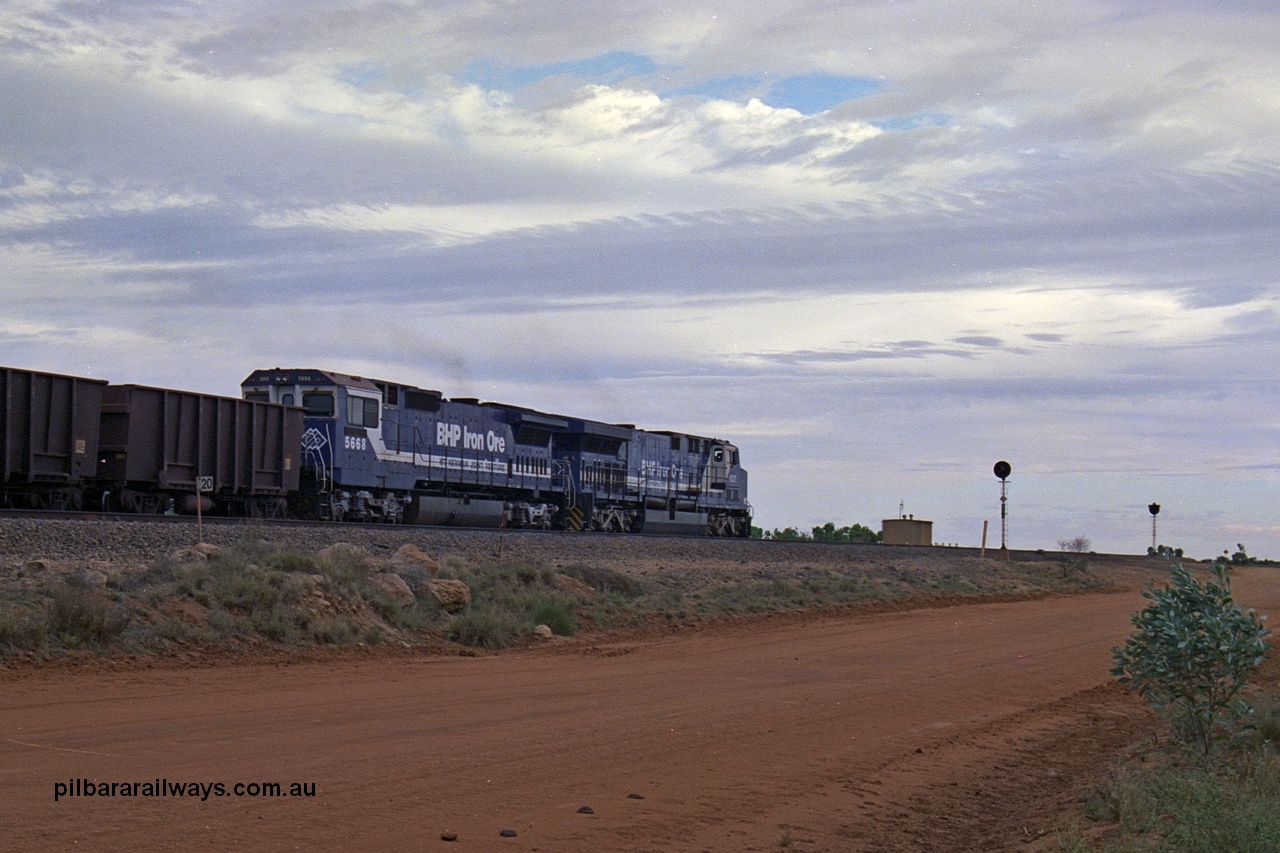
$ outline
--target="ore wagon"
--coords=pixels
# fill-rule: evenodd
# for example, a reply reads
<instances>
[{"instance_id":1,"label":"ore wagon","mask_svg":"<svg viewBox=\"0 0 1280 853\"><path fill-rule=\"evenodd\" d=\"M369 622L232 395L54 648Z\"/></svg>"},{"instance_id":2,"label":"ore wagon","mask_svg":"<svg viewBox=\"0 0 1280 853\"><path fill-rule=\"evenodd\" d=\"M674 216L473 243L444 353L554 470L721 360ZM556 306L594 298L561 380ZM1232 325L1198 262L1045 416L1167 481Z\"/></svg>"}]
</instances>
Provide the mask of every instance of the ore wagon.
<instances>
[{"instance_id":1,"label":"ore wagon","mask_svg":"<svg viewBox=\"0 0 1280 853\"><path fill-rule=\"evenodd\" d=\"M0 502L7 506L59 509L78 509L84 501L85 486L96 478L98 461L99 407L106 381L0 367Z\"/></svg>"},{"instance_id":2,"label":"ore wagon","mask_svg":"<svg viewBox=\"0 0 1280 853\"><path fill-rule=\"evenodd\" d=\"M297 458L301 445L303 417L301 409L204 394L135 385L109 385L104 391L101 408L101 468L99 473L111 508L137 512L194 511L198 488L207 510L239 515L278 517L285 513L289 495L298 490L299 472Z\"/></svg>"}]
</instances>

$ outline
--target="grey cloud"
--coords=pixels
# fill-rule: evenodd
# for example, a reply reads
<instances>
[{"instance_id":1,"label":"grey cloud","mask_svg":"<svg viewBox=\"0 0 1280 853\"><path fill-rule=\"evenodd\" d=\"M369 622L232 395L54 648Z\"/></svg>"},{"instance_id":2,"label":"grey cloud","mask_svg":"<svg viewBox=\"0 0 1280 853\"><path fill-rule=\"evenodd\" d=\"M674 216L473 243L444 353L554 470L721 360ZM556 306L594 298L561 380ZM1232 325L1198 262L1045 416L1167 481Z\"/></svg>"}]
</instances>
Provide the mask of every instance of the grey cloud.
<instances>
[{"instance_id":1,"label":"grey cloud","mask_svg":"<svg viewBox=\"0 0 1280 853\"><path fill-rule=\"evenodd\" d=\"M8 66L0 58L0 112L15 119L4 135L0 156L13 169L41 165L79 179L158 190L214 193L231 202L270 209L284 205L310 206L359 200L375 204L468 201L554 195L570 183L563 177L546 182L534 178L518 164L480 158L444 138L393 140L348 135L351 129L278 123L236 110L215 111L196 100L163 95L146 88L133 89L60 72Z\"/></svg>"},{"instance_id":2,"label":"grey cloud","mask_svg":"<svg viewBox=\"0 0 1280 853\"><path fill-rule=\"evenodd\" d=\"M923 470L921 493L946 492L969 467L989 481L989 451L1016 453L1020 487L1035 480L1029 462L1054 471L1209 472L1180 484L1189 502L1246 491L1275 468L1273 358L1280 331L1272 309L1280 263L1280 165L1274 157L1275 113L1250 93L1272 91L1277 22L1273 4L1112 4L1096 7L922 3L908 16L895 7L801 2L718 10L644 2L619 15L616 4L323 3L255 4L59 3L0 35L0 248L58 297L13 299L0 340L7 361L182 386L191 370L234 383L258 361L293 356L338 369L358 361L458 394L501 384L540 391L511 402L672 426L741 427L748 462L775 465L778 475L753 480L753 500L771 527L838 505L872 514L887 488ZM490 56L517 66L559 62L623 50L679 70L667 90L736 74L884 76L883 90L772 134L761 126L731 146L717 136L736 127L692 120L698 99L668 101L624 130L592 128L604 141L632 140L631 150L597 162L580 150L549 166L567 137L539 138L578 91L519 102L498 120L437 110L462 68ZM884 313L898 294L1023 293L1088 286L1097 294L1176 296L1186 314L1163 319L1207 330L1183 346L1125 316L1102 335L1092 315L987 317L958 328L916 328L907 316L889 340L785 351L772 341L709 342L698 325L726 306L766 313L775 298L863 293ZM302 215L333 208L603 201L602 214L503 230L448 245L410 229L362 230ZM507 341L503 331L530 314L596 311L591 321L632 329L630 309L668 301L689 330L689 351L574 352ZM1093 505L1095 482L1073 479L1040 495L1044 529ZM395 139L342 112L344 96L393 105L414 115ZM300 105L303 96L363 61L386 75ZM697 151L672 150L653 171L634 165L665 132L700 136ZM282 85L288 117L254 112L247 90ZM112 56L122 71L85 77L62 56ZM780 498L809 461L813 472L805 505ZM494 330L493 336L459 341L451 330L462 319ZM875 138L841 141L855 120L888 128ZM1085 531L1105 548L1126 541L1114 527ZM876 485L844 493L859 476ZM153 76L176 53L179 67Z\"/></svg>"},{"instance_id":3,"label":"grey cloud","mask_svg":"<svg viewBox=\"0 0 1280 853\"><path fill-rule=\"evenodd\" d=\"M838 208L823 218L764 218L747 211L603 221L574 226L527 229L465 245L439 249L409 234L340 231L312 226L266 229L254 225L254 208L226 201L181 209L125 214L105 208L100 215L29 229L22 239L67 243L87 252L128 252L140 260L221 259L234 265L218 274L236 279L265 274L282 289L347 292L356 280L389 298L420 292L446 301L485 295L499 304L534 293L605 297L643 291L689 295L779 293L944 291L965 288L990 275L1016 282L1022 269L1108 276L1123 288L1166 287L1170 278L1188 306L1234 304L1257 295L1280 257L1280 249L1259 240L1224 255L1222 234L1195 221L1174 240L1162 219L1115 222L1106 207L1046 203L1032 208L1016 197L949 214L840 217ZM1187 277L1194 268L1205 271L1198 282Z\"/></svg>"},{"instance_id":4,"label":"grey cloud","mask_svg":"<svg viewBox=\"0 0 1280 853\"><path fill-rule=\"evenodd\" d=\"M729 292L768 285L759 270L788 268L809 289L944 289L968 285L981 274L1035 267L1072 273L1109 272L1130 286L1166 287L1172 273L1188 307L1234 304L1259 295L1258 270L1274 262L1277 251L1264 239L1277 225L1276 208L1261 201L1275 194L1277 178L1273 163L1213 176L1171 172L1118 161L1046 172L1034 162L1008 174L973 178L970 186L939 192L935 199L904 197L868 214L831 207L824 218L761 217L756 211L718 211L535 229L447 252L421 248L415 256L426 267L473 284L466 272L491 255L499 269L510 254L514 274L526 276L530 286L566 280L595 294L633 286L619 271L646 273L646 286ZM14 71L5 109L26 118L11 139L21 156L48 158L62 168L104 177L130 173L139 185L178 186L219 194L230 216L233 205L323 204L356 198L408 203L424 200L511 198L584 187L581 181L531 180L513 164L481 160L438 143L347 142L322 131L273 126L242 116L203 116L195 105L53 84L47 73L35 78ZM880 144L885 166L866 156L863 178L877 177L870 169L899 169L914 159L910 141L939 136L938 128L868 140L845 155L851 166ZM298 229L252 236L259 247L367 243L366 256L378 256L389 240L381 236L339 238ZM809 155L814 139L763 151L756 164L779 163ZM384 276L395 289L397 264L414 253L406 249L389 254ZM73 228L68 237L93 247L91 228ZM721 167L751 162L751 155L722 161ZM534 271L524 262L532 251L540 258ZM142 130L129 115L150 115ZM110 228L97 235L110 249ZM229 232L248 239L243 223ZM928 207L943 202L951 213Z\"/></svg>"},{"instance_id":5,"label":"grey cloud","mask_svg":"<svg viewBox=\"0 0 1280 853\"><path fill-rule=\"evenodd\" d=\"M787 365L816 365L845 364L876 360L907 359L921 359L939 356L959 358L970 358L974 355L971 351L963 349L949 349L922 341L889 342L864 349L838 352L826 351L800 350L780 353L749 353L748 357L768 363Z\"/></svg>"}]
</instances>

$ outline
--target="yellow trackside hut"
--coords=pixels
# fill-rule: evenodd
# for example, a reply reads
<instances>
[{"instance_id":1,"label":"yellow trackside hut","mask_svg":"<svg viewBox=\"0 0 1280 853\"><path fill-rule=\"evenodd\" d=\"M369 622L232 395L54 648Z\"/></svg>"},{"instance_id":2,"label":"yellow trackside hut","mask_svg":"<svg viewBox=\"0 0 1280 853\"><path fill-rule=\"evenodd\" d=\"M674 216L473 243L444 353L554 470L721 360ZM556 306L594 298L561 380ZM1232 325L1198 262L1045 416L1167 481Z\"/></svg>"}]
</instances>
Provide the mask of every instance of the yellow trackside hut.
<instances>
[{"instance_id":1,"label":"yellow trackside hut","mask_svg":"<svg viewBox=\"0 0 1280 853\"><path fill-rule=\"evenodd\" d=\"M903 518L883 519L882 524L882 541L884 545L932 546L932 521L914 519L913 517L901 517Z\"/></svg>"}]
</instances>

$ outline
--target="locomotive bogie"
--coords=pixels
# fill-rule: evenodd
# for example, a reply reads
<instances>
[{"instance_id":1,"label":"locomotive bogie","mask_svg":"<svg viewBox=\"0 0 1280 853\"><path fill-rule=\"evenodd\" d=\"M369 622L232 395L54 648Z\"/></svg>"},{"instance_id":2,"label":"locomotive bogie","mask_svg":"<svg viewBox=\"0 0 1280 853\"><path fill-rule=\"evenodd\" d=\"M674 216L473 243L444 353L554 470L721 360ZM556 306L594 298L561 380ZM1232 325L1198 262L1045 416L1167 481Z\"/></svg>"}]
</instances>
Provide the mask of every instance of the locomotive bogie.
<instances>
[{"instance_id":1,"label":"locomotive bogie","mask_svg":"<svg viewBox=\"0 0 1280 853\"><path fill-rule=\"evenodd\" d=\"M553 527L558 510L557 506L546 503L530 503L525 501L505 502L503 513L503 525L512 528L549 530Z\"/></svg>"},{"instance_id":2,"label":"locomotive bogie","mask_svg":"<svg viewBox=\"0 0 1280 853\"><path fill-rule=\"evenodd\" d=\"M625 533L639 530L638 524L639 512L635 509L625 505L615 504L595 504L592 508L591 530L603 532L616 532Z\"/></svg>"},{"instance_id":3,"label":"locomotive bogie","mask_svg":"<svg viewBox=\"0 0 1280 853\"><path fill-rule=\"evenodd\" d=\"M390 492L375 493L367 490L358 490L354 492L340 490L326 497L322 504L321 518L334 521L348 520L353 521L396 523L403 521L407 497Z\"/></svg>"}]
</instances>

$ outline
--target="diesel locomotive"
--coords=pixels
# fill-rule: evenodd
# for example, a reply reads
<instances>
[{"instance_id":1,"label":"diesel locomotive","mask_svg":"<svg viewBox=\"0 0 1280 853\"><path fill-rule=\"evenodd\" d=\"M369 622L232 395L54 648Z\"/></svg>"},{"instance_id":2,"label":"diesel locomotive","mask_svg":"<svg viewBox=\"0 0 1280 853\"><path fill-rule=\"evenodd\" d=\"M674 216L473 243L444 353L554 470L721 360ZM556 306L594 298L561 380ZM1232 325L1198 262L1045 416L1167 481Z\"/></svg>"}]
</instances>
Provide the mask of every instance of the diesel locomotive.
<instances>
[{"instance_id":1,"label":"diesel locomotive","mask_svg":"<svg viewBox=\"0 0 1280 853\"><path fill-rule=\"evenodd\" d=\"M164 513L203 511L221 514L414 524L749 536L752 512L737 447L723 439L672 431L652 431L469 398L447 398L438 391L315 369L256 370L242 384L241 399L0 367L0 505Z\"/></svg>"},{"instance_id":2,"label":"diesel locomotive","mask_svg":"<svg viewBox=\"0 0 1280 853\"><path fill-rule=\"evenodd\" d=\"M295 511L318 518L427 524L661 533L703 533L743 538L750 534L751 508L747 498L747 473L741 466L738 448L719 438L668 431L651 431L470 398L445 398L442 392L321 370L279 368L254 371L241 385L244 400L303 408L304 420L300 457L301 479Z\"/></svg>"}]
</instances>

